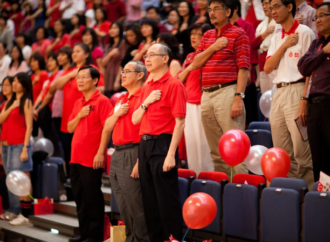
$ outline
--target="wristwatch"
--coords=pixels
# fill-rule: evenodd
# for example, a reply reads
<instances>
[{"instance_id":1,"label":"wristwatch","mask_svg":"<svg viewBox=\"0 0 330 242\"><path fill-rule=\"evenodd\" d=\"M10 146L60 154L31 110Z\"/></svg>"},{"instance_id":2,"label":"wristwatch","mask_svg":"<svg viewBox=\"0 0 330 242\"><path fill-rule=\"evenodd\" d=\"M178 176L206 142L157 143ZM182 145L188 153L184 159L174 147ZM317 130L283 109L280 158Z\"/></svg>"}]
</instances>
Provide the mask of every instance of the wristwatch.
<instances>
[{"instance_id":1,"label":"wristwatch","mask_svg":"<svg viewBox=\"0 0 330 242\"><path fill-rule=\"evenodd\" d=\"M243 100L245 98L245 94L243 93L235 93L235 96L240 96Z\"/></svg>"},{"instance_id":2,"label":"wristwatch","mask_svg":"<svg viewBox=\"0 0 330 242\"><path fill-rule=\"evenodd\" d=\"M301 97L301 100L305 100L308 101L308 97Z\"/></svg>"},{"instance_id":3,"label":"wristwatch","mask_svg":"<svg viewBox=\"0 0 330 242\"><path fill-rule=\"evenodd\" d=\"M143 104L145 103L142 103L141 106L142 109L146 111L147 111L148 108Z\"/></svg>"}]
</instances>

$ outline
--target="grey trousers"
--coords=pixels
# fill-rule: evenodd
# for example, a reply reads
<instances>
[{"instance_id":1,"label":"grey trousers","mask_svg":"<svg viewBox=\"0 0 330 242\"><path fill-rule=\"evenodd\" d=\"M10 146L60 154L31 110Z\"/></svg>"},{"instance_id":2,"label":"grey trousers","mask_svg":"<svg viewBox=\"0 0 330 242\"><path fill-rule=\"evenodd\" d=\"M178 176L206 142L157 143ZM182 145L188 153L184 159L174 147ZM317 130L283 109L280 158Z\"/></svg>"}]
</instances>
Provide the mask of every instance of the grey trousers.
<instances>
[{"instance_id":1,"label":"grey trousers","mask_svg":"<svg viewBox=\"0 0 330 242\"><path fill-rule=\"evenodd\" d=\"M126 227L126 242L150 242L146 225L142 200L141 188L139 179L132 178L130 176L138 158L138 146L133 148L116 151L113 154L111 158L110 175L110 179L112 191L114 194L119 210L121 218L124 222Z\"/></svg>"}]
</instances>

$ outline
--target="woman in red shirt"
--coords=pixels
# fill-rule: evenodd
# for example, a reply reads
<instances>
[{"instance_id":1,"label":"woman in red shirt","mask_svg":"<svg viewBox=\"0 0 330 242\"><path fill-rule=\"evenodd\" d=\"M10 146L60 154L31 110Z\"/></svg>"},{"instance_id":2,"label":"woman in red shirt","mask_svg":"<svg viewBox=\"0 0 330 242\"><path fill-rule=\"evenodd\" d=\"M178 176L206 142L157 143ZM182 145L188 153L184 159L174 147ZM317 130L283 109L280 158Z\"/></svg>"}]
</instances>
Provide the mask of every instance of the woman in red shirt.
<instances>
[{"instance_id":1,"label":"woman in red shirt","mask_svg":"<svg viewBox=\"0 0 330 242\"><path fill-rule=\"evenodd\" d=\"M61 2L61 0L50 0L49 5L49 7L46 12L46 15L49 16L49 27L50 33L52 33L54 32L53 27L54 27L54 23L56 20L61 18L61 13L59 9Z\"/></svg>"},{"instance_id":2,"label":"woman in red shirt","mask_svg":"<svg viewBox=\"0 0 330 242\"><path fill-rule=\"evenodd\" d=\"M48 55L53 52L56 53L57 53L60 48L66 46L71 47L71 45L70 36L64 32L65 28L65 24L63 20L60 19L56 19L54 23L54 34L50 44L47 48L46 50L46 54Z\"/></svg>"},{"instance_id":3,"label":"woman in red shirt","mask_svg":"<svg viewBox=\"0 0 330 242\"><path fill-rule=\"evenodd\" d=\"M93 28L98 36L99 44L104 49L105 47L109 42L108 32L112 23L107 20L107 16L105 11L102 7L98 7L94 10L95 13L95 17L96 23Z\"/></svg>"},{"instance_id":4,"label":"woman in red shirt","mask_svg":"<svg viewBox=\"0 0 330 242\"><path fill-rule=\"evenodd\" d=\"M30 66L33 73L31 76L32 83L33 89L33 102L35 103L43 87L45 81L49 80L48 74L46 70L46 65L44 57L39 53L36 53L31 56Z\"/></svg>"},{"instance_id":5,"label":"woman in red shirt","mask_svg":"<svg viewBox=\"0 0 330 242\"><path fill-rule=\"evenodd\" d=\"M7 172L18 170L25 172L30 178L30 170L31 172L33 167L32 156L32 147L30 144L30 139L32 132L33 111L32 90L32 84L30 76L26 73L19 73L14 77L13 86L13 92L17 95L13 95L6 105L7 108L4 114L6 114L5 119L7 123L4 132L10 132L10 135L6 135L7 145L8 151L6 164ZM9 192L10 197L10 201L14 201L14 205L15 207L13 213L18 214L18 217L10 222L11 225L21 225L26 224L30 221L27 218L31 212L31 200L29 196L19 197L20 198ZM21 206L19 206L19 201L21 201Z\"/></svg>"},{"instance_id":6,"label":"woman in red shirt","mask_svg":"<svg viewBox=\"0 0 330 242\"><path fill-rule=\"evenodd\" d=\"M82 40L82 32L85 28L85 27L82 23L82 18L78 15L80 14L74 14L71 18L72 31L71 31L69 35L71 40L71 48L73 48L75 44L81 42Z\"/></svg>"},{"instance_id":7,"label":"woman in red shirt","mask_svg":"<svg viewBox=\"0 0 330 242\"><path fill-rule=\"evenodd\" d=\"M48 34L46 29L43 27L38 27L36 30L35 34L35 38L38 40L36 42L32 44L31 49L32 47L32 54L37 53L38 53L42 54L45 60L46 60L47 57L46 52L47 47L51 44L51 42L48 38Z\"/></svg>"},{"instance_id":8,"label":"woman in red shirt","mask_svg":"<svg viewBox=\"0 0 330 242\"><path fill-rule=\"evenodd\" d=\"M18 0L17 2L13 2L11 5L11 10L10 19L14 21L15 25L15 35L16 37L20 30L20 25L23 21L24 18L22 12L20 10L20 6Z\"/></svg>"},{"instance_id":9,"label":"woman in red shirt","mask_svg":"<svg viewBox=\"0 0 330 242\"><path fill-rule=\"evenodd\" d=\"M101 63L102 59L104 56L104 54L101 48L101 47L98 46L98 39L95 31L94 30L94 29L89 28L85 28L82 32L82 42L89 46L89 47L91 51L92 63L98 67L100 69L102 74L104 74L104 69Z\"/></svg>"},{"instance_id":10,"label":"woman in red shirt","mask_svg":"<svg viewBox=\"0 0 330 242\"><path fill-rule=\"evenodd\" d=\"M187 100L186 123L184 131L185 135L188 165L189 168L194 170L197 174L204 170L214 171L214 166L210 155L210 151L204 132L201 120L201 96L202 96L200 83L201 75L201 69L194 70L190 64L191 64L197 52L196 51L205 32L211 29L210 25L202 23L192 24L189 30L191 46L196 50L188 55L177 78L183 82L187 92Z\"/></svg>"}]
</instances>

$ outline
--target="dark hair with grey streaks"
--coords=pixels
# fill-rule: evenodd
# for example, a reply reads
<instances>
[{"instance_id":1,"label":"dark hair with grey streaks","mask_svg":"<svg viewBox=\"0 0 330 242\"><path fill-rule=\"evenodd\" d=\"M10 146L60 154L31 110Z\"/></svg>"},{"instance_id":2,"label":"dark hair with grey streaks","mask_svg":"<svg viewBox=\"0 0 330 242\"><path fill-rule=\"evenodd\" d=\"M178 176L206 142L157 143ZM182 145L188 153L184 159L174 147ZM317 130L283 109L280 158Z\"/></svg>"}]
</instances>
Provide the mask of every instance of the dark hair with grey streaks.
<instances>
[{"instance_id":1,"label":"dark hair with grey streaks","mask_svg":"<svg viewBox=\"0 0 330 242\"><path fill-rule=\"evenodd\" d=\"M145 66L141 61L133 60L131 61L129 61L128 64L130 63L134 63L134 70L138 72L142 72L144 75L141 80L143 83L146 80L147 76L147 70Z\"/></svg>"}]
</instances>

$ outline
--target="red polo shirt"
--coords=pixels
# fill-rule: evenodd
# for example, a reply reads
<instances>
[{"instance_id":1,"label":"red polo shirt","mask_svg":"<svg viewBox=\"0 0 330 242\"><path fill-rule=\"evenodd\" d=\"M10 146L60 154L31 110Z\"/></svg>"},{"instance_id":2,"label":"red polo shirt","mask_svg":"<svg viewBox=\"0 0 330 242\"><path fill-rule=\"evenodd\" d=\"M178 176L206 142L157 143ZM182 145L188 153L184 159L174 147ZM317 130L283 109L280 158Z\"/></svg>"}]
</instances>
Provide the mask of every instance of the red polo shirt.
<instances>
[{"instance_id":1,"label":"red polo shirt","mask_svg":"<svg viewBox=\"0 0 330 242\"><path fill-rule=\"evenodd\" d=\"M43 88L45 81L49 80L49 77L47 72L45 71L41 71L39 75L39 80L37 81L33 87L33 102L35 103L36 100L40 94L40 93ZM35 79L36 74L32 74L31 76L31 80L33 84L34 77Z\"/></svg>"},{"instance_id":2,"label":"red polo shirt","mask_svg":"<svg viewBox=\"0 0 330 242\"><path fill-rule=\"evenodd\" d=\"M141 124L135 125L132 122L132 116L135 110L140 106L139 102L142 88L141 88L129 97L129 93L121 95L117 101L115 108L114 108L109 116L113 115L115 109L119 108L120 105L129 102L129 109L128 113L120 117L117 122L114 128L112 137L114 145L122 145L132 143L139 143L142 137L139 135L140 125Z\"/></svg>"},{"instance_id":3,"label":"red polo shirt","mask_svg":"<svg viewBox=\"0 0 330 242\"><path fill-rule=\"evenodd\" d=\"M64 85L63 90L63 109L61 125L61 131L67 133L68 133L67 127L68 121L69 123L69 118L72 112L75 102L83 96L81 92L78 91L77 82L75 78L73 78ZM100 86L104 86L104 79L102 73L100 79L98 83L98 87ZM76 66L74 67L69 69L65 71L62 75L63 76L69 73L73 70L77 68ZM99 69L92 65L90 65L97 69Z\"/></svg>"},{"instance_id":4,"label":"red polo shirt","mask_svg":"<svg viewBox=\"0 0 330 242\"><path fill-rule=\"evenodd\" d=\"M247 35L241 27L233 26L230 22L221 29L220 35L218 35L217 30L213 29L208 31L204 34L199 46L197 52L202 52L212 45L218 38L225 37L228 39L228 45L223 49L214 53L202 68L202 83L203 87L207 87L214 86L218 84L222 84L230 82L237 80L238 70L241 68L245 68L250 69L250 44L249 39Z\"/></svg>"},{"instance_id":5,"label":"red polo shirt","mask_svg":"<svg viewBox=\"0 0 330 242\"><path fill-rule=\"evenodd\" d=\"M106 11L108 20L111 22L117 21L119 18L126 15L126 9L125 2L121 0L117 0L114 2L113 2L110 0L106 6Z\"/></svg>"},{"instance_id":6,"label":"red polo shirt","mask_svg":"<svg viewBox=\"0 0 330 242\"><path fill-rule=\"evenodd\" d=\"M61 39L59 43L55 45L52 52L56 53L58 52L60 48L64 47L65 45L69 45L70 47L71 43L70 36L68 34L64 34ZM55 38L54 38L51 40L52 44L55 40Z\"/></svg>"},{"instance_id":7,"label":"red polo shirt","mask_svg":"<svg viewBox=\"0 0 330 242\"><path fill-rule=\"evenodd\" d=\"M171 75L168 71L163 77L158 80L151 80L142 87L139 104L140 106L153 90L161 90L161 99L150 105L144 115L141 122L140 131L139 135L150 134L148 135L173 134L174 129L176 117L185 117L186 113L186 106L187 96L186 91L182 83Z\"/></svg>"},{"instance_id":8,"label":"red polo shirt","mask_svg":"<svg viewBox=\"0 0 330 242\"><path fill-rule=\"evenodd\" d=\"M84 97L80 98L75 102L73 110L69 120L70 121L75 118L82 108L82 107L90 105L91 109L89 115L81 119L76 127L72 141L71 163L77 163L84 166L89 167L93 167L94 158L97 153L100 144L102 132L105 122L109 115L113 107L109 99L96 90L90 99L86 102Z\"/></svg>"}]
</instances>

